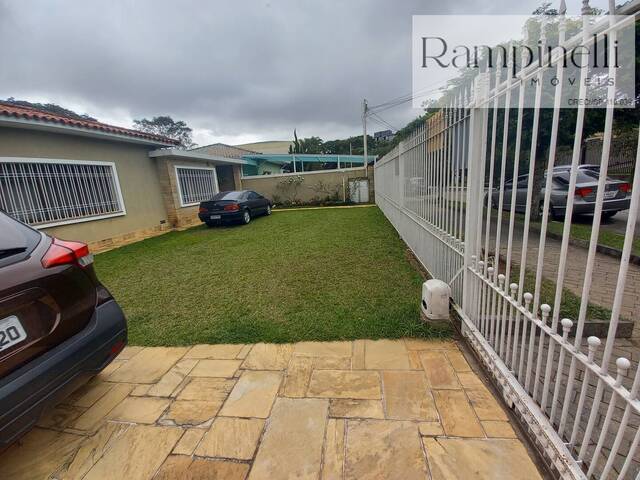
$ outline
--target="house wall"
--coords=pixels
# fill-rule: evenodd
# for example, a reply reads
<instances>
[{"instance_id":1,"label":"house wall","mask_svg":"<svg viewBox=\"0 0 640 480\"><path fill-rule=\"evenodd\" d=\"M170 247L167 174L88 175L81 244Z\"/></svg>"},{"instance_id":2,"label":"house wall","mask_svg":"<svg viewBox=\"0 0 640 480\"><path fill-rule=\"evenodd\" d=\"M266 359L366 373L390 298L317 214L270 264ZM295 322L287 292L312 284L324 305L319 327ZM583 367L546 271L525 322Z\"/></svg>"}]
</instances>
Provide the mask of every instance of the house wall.
<instances>
[{"instance_id":1,"label":"house wall","mask_svg":"<svg viewBox=\"0 0 640 480\"><path fill-rule=\"evenodd\" d=\"M162 193L162 198L167 215L169 225L173 228L182 228L199 224L200 222L197 215L199 206L195 205L183 207L180 201L175 170L175 166L212 167L216 167L213 163L172 158L157 158L157 164L158 176Z\"/></svg>"},{"instance_id":2,"label":"house wall","mask_svg":"<svg viewBox=\"0 0 640 480\"><path fill-rule=\"evenodd\" d=\"M116 166L126 211L126 215L58 226L42 229L49 234L62 238L80 240L90 244L93 250L99 251L161 233L169 228L155 161L147 156L152 147L148 146L69 135L58 134L33 130L2 127L0 131L0 157L16 157L103 161L113 162Z\"/></svg>"},{"instance_id":3,"label":"house wall","mask_svg":"<svg viewBox=\"0 0 640 480\"><path fill-rule=\"evenodd\" d=\"M324 202L337 195L337 201L341 202L348 198L348 180L354 178L360 178L364 176L364 168L356 168L330 171L319 171L290 174L267 175L259 177L247 178L242 178L242 188L255 191L271 199L276 203L301 203ZM302 179L297 188L292 186L296 178Z\"/></svg>"},{"instance_id":4,"label":"house wall","mask_svg":"<svg viewBox=\"0 0 640 480\"><path fill-rule=\"evenodd\" d=\"M243 171L243 175L248 176L275 174L280 174L282 171L282 165L266 161L258 161L258 166L250 165L244 165L242 171Z\"/></svg>"},{"instance_id":5,"label":"house wall","mask_svg":"<svg viewBox=\"0 0 640 480\"><path fill-rule=\"evenodd\" d=\"M202 161L191 161L180 158L167 157L169 158L157 158L157 167L158 177L162 193L162 197L167 215L168 222L171 228L183 228L200 224L198 213L199 206L195 205L183 207L181 205L175 172L175 166L212 167L216 167L216 174L218 182L219 191L230 190L238 190L242 188L239 179L240 166L220 165L216 166L214 163Z\"/></svg>"},{"instance_id":6,"label":"house wall","mask_svg":"<svg viewBox=\"0 0 640 480\"><path fill-rule=\"evenodd\" d=\"M283 165L269 162L259 162L258 169L258 175L271 174L280 174L282 170L282 166Z\"/></svg>"}]
</instances>

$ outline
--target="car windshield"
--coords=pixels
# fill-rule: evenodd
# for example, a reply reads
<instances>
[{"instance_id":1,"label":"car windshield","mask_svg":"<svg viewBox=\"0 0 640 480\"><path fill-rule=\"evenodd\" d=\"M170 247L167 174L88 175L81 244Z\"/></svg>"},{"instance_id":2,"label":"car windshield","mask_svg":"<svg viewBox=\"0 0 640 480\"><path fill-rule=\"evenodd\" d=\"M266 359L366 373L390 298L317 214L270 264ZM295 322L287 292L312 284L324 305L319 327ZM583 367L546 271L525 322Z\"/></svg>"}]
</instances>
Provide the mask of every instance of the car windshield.
<instances>
[{"instance_id":1,"label":"car windshield","mask_svg":"<svg viewBox=\"0 0 640 480\"><path fill-rule=\"evenodd\" d=\"M226 192L221 192L217 194L213 197L213 200L242 200L246 192L242 191L230 191Z\"/></svg>"}]
</instances>

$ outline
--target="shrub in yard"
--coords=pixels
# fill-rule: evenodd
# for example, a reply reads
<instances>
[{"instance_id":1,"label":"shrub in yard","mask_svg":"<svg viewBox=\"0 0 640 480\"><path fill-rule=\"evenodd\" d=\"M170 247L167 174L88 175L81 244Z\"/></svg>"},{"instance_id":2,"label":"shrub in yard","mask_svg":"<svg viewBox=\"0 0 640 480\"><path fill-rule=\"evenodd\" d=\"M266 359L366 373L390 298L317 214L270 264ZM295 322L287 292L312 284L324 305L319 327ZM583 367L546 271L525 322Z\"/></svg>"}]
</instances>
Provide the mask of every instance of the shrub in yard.
<instances>
[{"instance_id":1,"label":"shrub in yard","mask_svg":"<svg viewBox=\"0 0 640 480\"><path fill-rule=\"evenodd\" d=\"M288 202L290 204L298 204L299 202L298 195L300 188L304 182L304 178L299 175L295 176L290 176L283 179L279 181L276 187L277 190L282 193L284 202Z\"/></svg>"}]
</instances>

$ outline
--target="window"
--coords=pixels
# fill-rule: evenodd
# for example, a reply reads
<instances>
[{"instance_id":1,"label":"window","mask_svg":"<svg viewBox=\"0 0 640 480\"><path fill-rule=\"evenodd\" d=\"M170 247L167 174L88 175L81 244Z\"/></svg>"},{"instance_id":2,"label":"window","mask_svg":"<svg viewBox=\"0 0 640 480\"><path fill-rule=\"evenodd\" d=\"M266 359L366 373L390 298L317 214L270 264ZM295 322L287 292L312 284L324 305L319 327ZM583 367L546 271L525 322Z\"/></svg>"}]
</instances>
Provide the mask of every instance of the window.
<instances>
[{"instance_id":1,"label":"window","mask_svg":"<svg viewBox=\"0 0 640 480\"><path fill-rule=\"evenodd\" d=\"M33 229L0 212L0 268L24 259L33 251L39 242L41 237L39 233Z\"/></svg>"},{"instance_id":2,"label":"window","mask_svg":"<svg viewBox=\"0 0 640 480\"><path fill-rule=\"evenodd\" d=\"M85 221L126 214L121 193L115 165L108 162L81 162L65 160L0 158L0 209L22 222L35 226L42 227Z\"/></svg>"},{"instance_id":3,"label":"window","mask_svg":"<svg viewBox=\"0 0 640 480\"><path fill-rule=\"evenodd\" d=\"M181 206L184 207L198 204L202 201L211 199L218 191L217 178L215 168L203 167L188 167L176 166L176 175Z\"/></svg>"}]
</instances>

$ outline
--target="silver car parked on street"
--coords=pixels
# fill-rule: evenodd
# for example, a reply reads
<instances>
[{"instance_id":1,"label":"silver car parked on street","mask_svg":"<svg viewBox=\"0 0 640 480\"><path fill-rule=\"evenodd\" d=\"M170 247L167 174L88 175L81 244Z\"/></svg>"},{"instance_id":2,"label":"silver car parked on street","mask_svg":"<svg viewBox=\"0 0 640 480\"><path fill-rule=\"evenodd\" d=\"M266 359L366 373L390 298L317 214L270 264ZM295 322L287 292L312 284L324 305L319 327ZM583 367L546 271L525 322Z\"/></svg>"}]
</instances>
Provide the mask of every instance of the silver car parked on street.
<instances>
[{"instance_id":1,"label":"silver car parked on street","mask_svg":"<svg viewBox=\"0 0 640 480\"><path fill-rule=\"evenodd\" d=\"M600 175L595 169L587 168L578 168L574 195L573 214L593 214L595 210L597 187ZM620 211L629 209L631 197L631 185L627 182L607 177L602 212L602 218L610 218ZM550 200L550 213L554 219L562 219L565 214L569 188L570 174L570 168L564 167L554 167ZM516 191L516 212L524 213L526 209L526 204L528 181L528 174L518 176ZM505 181L503 204L503 210L510 210L513 185L512 180ZM532 206L542 213L545 190L546 177L545 173L538 205ZM499 204L500 189L493 189L492 194L492 207L497 208Z\"/></svg>"}]
</instances>

